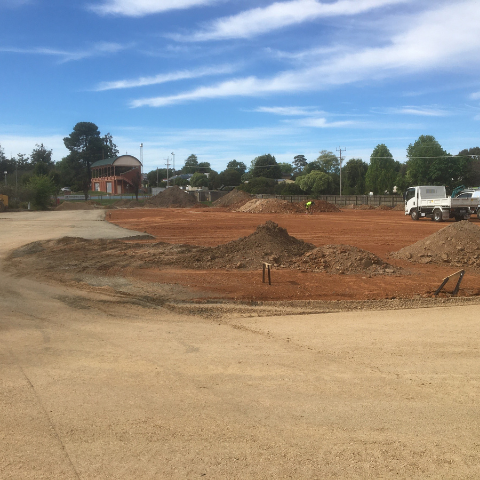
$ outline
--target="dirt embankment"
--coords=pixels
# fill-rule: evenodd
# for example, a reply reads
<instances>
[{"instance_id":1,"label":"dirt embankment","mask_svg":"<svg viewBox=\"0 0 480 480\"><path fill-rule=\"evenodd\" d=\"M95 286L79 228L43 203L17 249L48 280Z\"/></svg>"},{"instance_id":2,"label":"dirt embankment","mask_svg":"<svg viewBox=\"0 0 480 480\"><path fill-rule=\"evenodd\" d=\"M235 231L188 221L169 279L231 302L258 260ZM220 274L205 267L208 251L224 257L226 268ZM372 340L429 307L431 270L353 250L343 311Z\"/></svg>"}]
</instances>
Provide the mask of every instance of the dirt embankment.
<instances>
[{"instance_id":1,"label":"dirt embankment","mask_svg":"<svg viewBox=\"0 0 480 480\"><path fill-rule=\"evenodd\" d=\"M429 263L446 265L447 264L457 267L467 267L480 268L480 228L476 225L467 221L461 221L450 225L424 239L417 242L412 245L403 248L397 252L391 254L392 257L410 261L410 262L427 264Z\"/></svg>"}]
</instances>

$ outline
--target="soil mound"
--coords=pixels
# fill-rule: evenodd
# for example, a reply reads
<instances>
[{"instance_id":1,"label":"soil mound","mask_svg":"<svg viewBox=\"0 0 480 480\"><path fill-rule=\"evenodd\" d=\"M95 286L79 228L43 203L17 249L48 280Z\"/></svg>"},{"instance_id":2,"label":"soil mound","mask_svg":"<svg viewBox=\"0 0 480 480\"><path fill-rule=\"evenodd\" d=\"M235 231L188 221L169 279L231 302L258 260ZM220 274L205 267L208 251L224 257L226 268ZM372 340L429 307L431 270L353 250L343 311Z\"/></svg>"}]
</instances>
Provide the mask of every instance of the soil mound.
<instances>
[{"instance_id":1,"label":"soil mound","mask_svg":"<svg viewBox=\"0 0 480 480\"><path fill-rule=\"evenodd\" d=\"M195 206L198 202L194 196L181 189L177 186L173 186L156 195L145 201L145 206L165 208L187 208Z\"/></svg>"},{"instance_id":2,"label":"soil mound","mask_svg":"<svg viewBox=\"0 0 480 480\"><path fill-rule=\"evenodd\" d=\"M240 207L252 199L251 195L241 190L235 189L223 196L211 204L214 207L233 207L238 208Z\"/></svg>"},{"instance_id":3,"label":"soil mound","mask_svg":"<svg viewBox=\"0 0 480 480\"><path fill-rule=\"evenodd\" d=\"M392 207L387 205L380 205L375 208L378 210L392 210Z\"/></svg>"},{"instance_id":4,"label":"soil mound","mask_svg":"<svg viewBox=\"0 0 480 480\"><path fill-rule=\"evenodd\" d=\"M467 267L480 268L480 228L474 224L467 221L460 221L452 224L444 228L424 239L391 254L391 257L408 260L415 263L421 263L448 264L458 267Z\"/></svg>"},{"instance_id":5,"label":"soil mound","mask_svg":"<svg viewBox=\"0 0 480 480\"><path fill-rule=\"evenodd\" d=\"M253 213L280 213L305 214L306 212L305 202L290 202L278 199L271 198L269 199L253 199L233 211ZM309 210L311 213L326 212L340 212L339 208L335 205L321 200L315 200Z\"/></svg>"},{"instance_id":6,"label":"soil mound","mask_svg":"<svg viewBox=\"0 0 480 480\"><path fill-rule=\"evenodd\" d=\"M394 274L398 273L402 270L385 262L373 253L348 245L325 245L308 252L307 252L296 266L309 271L318 271L337 274L364 274L369 276L376 275Z\"/></svg>"},{"instance_id":7,"label":"soil mound","mask_svg":"<svg viewBox=\"0 0 480 480\"><path fill-rule=\"evenodd\" d=\"M392 208L392 210L397 211L404 211L405 209L405 205L402 203L400 203L396 205Z\"/></svg>"},{"instance_id":8,"label":"soil mound","mask_svg":"<svg viewBox=\"0 0 480 480\"><path fill-rule=\"evenodd\" d=\"M229 243L212 248L209 261L224 267L233 266L237 268L249 268L253 267L257 268L261 267L262 262L266 262L279 265L289 263L291 258L297 257L315 248L315 246L289 235L286 229L279 227L277 223L268 220L266 223L257 227L256 231L247 237L240 238Z\"/></svg>"}]
</instances>

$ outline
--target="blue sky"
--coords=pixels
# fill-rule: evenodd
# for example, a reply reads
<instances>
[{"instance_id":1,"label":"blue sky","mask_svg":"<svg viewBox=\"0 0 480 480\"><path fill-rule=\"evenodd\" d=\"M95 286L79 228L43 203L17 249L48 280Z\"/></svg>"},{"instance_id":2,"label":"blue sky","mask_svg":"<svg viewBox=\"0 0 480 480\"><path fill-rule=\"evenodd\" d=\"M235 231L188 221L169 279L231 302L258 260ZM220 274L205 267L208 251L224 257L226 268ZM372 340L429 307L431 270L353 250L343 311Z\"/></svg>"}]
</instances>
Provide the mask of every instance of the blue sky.
<instances>
[{"instance_id":1,"label":"blue sky","mask_svg":"<svg viewBox=\"0 0 480 480\"><path fill-rule=\"evenodd\" d=\"M304 154L310 162L323 150L346 149L345 158L361 158L366 162L377 143L385 143L398 161L404 161L406 148L422 134L434 136L448 152L455 154L462 149L480 145L480 2L476 0L337 0L333 1L197 0L0 0L0 60L2 67L0 98L0 143L6 155L29 154L38 142L52 149L55 161L67 154L62 142L78 121L94 122L103 134L110 132L121 152L138 156L142 142L145 172L163 166L174 151L177 168L192 152L220 172L232 158L249 164L255 156L270 152L280 161L291 162L296 154Z\"/></svg>"}]
</instances>

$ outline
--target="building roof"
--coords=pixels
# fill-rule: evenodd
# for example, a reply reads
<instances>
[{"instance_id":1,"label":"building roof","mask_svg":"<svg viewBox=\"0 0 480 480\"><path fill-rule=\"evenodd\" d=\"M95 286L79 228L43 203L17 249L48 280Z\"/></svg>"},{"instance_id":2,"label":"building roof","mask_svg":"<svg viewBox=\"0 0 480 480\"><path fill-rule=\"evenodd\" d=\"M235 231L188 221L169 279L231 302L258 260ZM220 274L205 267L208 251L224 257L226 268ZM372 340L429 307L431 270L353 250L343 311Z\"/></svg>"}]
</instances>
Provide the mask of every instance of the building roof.
<instances>
[{"instance_id":1,"label":"building roof","mask_svg":"<svg viewBox=\"0 0 480 480\"><path fill-rule=\"evenodd\" d=\"M122 155L120 156L114 157L100 160L96 162L91 165L92 168L97 167L112 165L116 163L120 163L123 165L130 165L134 166L141 165L141 162L135 157L131 155Z\"/></svg>"}]
</instances>

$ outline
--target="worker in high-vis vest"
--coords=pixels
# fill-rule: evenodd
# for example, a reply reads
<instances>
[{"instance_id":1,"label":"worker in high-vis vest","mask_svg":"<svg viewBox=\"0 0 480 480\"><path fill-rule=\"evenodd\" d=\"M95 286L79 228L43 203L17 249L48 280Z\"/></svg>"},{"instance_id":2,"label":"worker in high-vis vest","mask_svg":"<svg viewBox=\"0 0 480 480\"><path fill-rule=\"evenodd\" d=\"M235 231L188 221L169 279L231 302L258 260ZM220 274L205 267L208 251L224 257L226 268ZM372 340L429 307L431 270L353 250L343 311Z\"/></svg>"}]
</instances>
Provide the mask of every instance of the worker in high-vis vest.
<instances>
[{"instance_id":1,"label":"worker in high-vis vest","mask_svg":"<svg viewBox=\"0 0 480 480\"><path fill-rule=\"evenodd\" d=\"M312 201L308 201L308 203L307 201L305 205L306 209L306 214L308 214L311 207L313 203Z\"/></svg>"}]
</instances>

